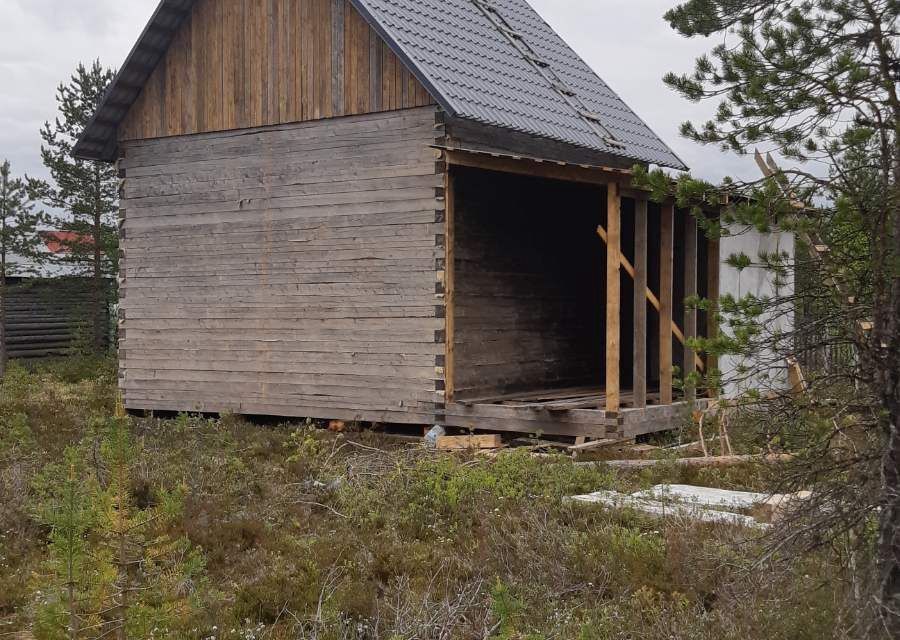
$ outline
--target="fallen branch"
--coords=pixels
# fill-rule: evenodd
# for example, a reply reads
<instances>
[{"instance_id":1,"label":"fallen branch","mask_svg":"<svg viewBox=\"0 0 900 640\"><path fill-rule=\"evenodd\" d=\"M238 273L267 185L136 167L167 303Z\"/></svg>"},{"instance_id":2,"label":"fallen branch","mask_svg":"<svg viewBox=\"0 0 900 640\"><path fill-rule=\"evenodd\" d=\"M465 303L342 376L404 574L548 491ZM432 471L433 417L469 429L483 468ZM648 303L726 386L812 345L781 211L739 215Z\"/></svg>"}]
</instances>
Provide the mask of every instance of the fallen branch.
<instances>
[{"instance_id":1,"label":"fallen branch","mask_svg":"<svg viewBox=\"0 0 900 640\"><path fill-rule=\"evenodd\" d=\"M693 467L721 467L752 463L769 463L786 462L794 458L789 454L770 454L768 455L746 455L724 456L701 458L685 458L654 460L620 460L596 462L579 462L578 465L594 465L603 464L615 468L633 470L649 468L662 464L674 464L678 466Z\"/></svg>"}]
</instances>

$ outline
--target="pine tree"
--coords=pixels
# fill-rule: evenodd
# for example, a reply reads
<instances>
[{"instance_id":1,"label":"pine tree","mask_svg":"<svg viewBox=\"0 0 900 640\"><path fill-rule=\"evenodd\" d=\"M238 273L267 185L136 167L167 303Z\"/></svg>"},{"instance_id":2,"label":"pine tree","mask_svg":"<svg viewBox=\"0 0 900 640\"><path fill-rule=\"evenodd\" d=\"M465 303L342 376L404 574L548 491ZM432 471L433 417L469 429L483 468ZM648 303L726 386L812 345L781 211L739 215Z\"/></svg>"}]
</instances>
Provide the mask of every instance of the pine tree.
<instances>
[{"instance_id":1,"label":"pine tree","mask_svg":"<svg viewBox=\"0 0 900 640\"><path fill-rule=\"evenodd\" d=\"M116 168L106 163L76 159L71 155L74 145L98 107L114 74L95 61L89 69L80 63L68 84L59 85L56 98L60 113L53 124L47 122L41 130L43 163L50 172L51 181L31 179L28 186L47 206L63 211L65 216L60 229L74 233L73 238L65 241L68 251L64 261L77 267L93 281L92 298L93 347L98 354L103 350L108 332L106 310L107 280L118 272L118 239L115 215L117 209L118 181Z\"/></svg>"},{"instance_id":2,"label":"pine tree","mask_svg":"<svg viewBox=\"0 0 900 640\"><path fill-rule=\"evenodd\" d=\"M711 37L715 42L710 53L699 58L691 74L668 74L664 81L690 101L714 100L719 103L715 118L699 125L685 122L681 133L695 141L746 154L760 145L792 162L794 167L768 167L768 177L752 183L728 181L721 187L729 196L724 221L764 230L772 226L798 230L831 246L797 258L815 265L814 286L783 299L724 299L722 313L733 318L733 343L713 345L715 349L755 351L766 349L783 357L798 348L788 335L767 334L766 314L792 309L803 298L822 312L827 329L820 342L825 348L851 346L856 356L807 381L812 392L828 391L819 398L832 400L843 382L850 402L827 415L824 403L782 404L784 412L757 398L771 423L787 415L823 420L816 452L803 480L820 483L830 475L834 482L817 493L832 503L817 505L816 521L805 529L811 544L822 544L849 531L865 541L867 522L880 521L877 600L881 626L893 637L900 637L900 50L900 1L891 0L684 0L665 15L672 28L685 37ZM705 193L718 203L721 190L685 176L674 190L682 205L694 205L699 215ZM753 262L779 276L798 267L780 256L734 256L737 263ZM872 445L871 451L848 448L846 455L837 453L848 423ZM645 176L658 192L671 189L669 178L657 174Z\"/></svg>"},{"instance_id":3,"label":"pine tree","mask_svg":"<svg viewBox=\"0 0 900 640\"><path fill-rule=\"evenodd\" d=\"M23 179L12 178L10 162L5 160L0 166L0 378L5 374L7 358L5 327L6 321L7 280L10 275L34 275L46 255L41 250L42 243L38 231L45 217L42 213L36 212Z\"/></svg>"},{"instance_id":4,"label":"pine tree","mask_svg":"<svg viewBox=\"0 0 900 640\"><path fill-rule=\"evenodd\" d=\"M206 563L201 553L185 538L173 534L183 516L184 488L149 490L140 501L135 496L136 472L141 462L142 449L131 433L131 423L126 419L96 419L91 427L100 444L100 460L86 452L94 446L73 447L67 450L64 464L48 465L35 486L43 497L39 517L50 528L47 584L40 585L47 598L38 608L36 629L43 638L64 640L114 638L118 639L179 636L174 629L195 624L201 600L207 593ZM88 458L97 467L89 470Z\"/></svg>"},{"instance_id":5,"label":"pine tree","mask_svg":"<svg viewBox=\"0 0 900 640\"><path fill-rule=\"evenodd\" d=\"M85 606L96 569L96 564L90 553L88 534L96 524L98 515L94 507L95 488L83 475L82 452L73 447L65 451L64 462L61 466L52 465L42 473L42 480L47 484L45 497L39 516L41 521L50 527L48 563L51 574L48 604L38 610L37 630L44 636L77 639L86 620Z\"/></svg>"}]
</instances>

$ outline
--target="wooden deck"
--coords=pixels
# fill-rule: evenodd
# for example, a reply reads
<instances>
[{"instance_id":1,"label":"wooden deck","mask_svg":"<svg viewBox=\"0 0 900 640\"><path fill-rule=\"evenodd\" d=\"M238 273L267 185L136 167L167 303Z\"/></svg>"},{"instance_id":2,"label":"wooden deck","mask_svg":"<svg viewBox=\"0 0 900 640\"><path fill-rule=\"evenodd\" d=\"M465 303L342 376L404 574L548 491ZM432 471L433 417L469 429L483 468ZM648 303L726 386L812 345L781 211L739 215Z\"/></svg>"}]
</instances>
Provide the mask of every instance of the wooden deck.
<instances>
[{"instance_id":1,"label":"wooden deck","mask_svg":"<svg viewBox=\"0 0 900 640\"><path fill-rule=\"evenodd\" d=\"M647 397L648 407L634 408L634 393L626 390L620 394L620 412L606 412L607 394L603 388L594 385L561 389L551 389L459 400L447 404L446 425L477 430L490 430L565 436L606 438L611 437L631 437L678 428L684 421L688 420L692 405L686 401L661 406L659 392L650 392ZM699 399L693 406L702 406L706 402Z\"/></svg>"}]
</instances>

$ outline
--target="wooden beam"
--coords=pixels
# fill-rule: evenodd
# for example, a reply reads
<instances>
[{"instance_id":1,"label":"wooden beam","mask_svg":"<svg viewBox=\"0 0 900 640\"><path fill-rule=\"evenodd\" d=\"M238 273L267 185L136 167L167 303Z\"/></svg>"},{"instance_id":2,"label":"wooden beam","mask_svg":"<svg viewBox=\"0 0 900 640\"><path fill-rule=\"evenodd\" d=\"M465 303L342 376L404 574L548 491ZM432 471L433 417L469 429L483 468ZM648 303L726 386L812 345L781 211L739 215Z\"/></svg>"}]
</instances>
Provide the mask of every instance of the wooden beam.
<instances>
[{"instance_id":1,"label":"wooden beam","mask_svg":"<svg viewBox=\"0 0 900 640\"><path fill-rule=\"evenodd\" d=\"M707 314L707 337L713 339L719 335L719 329L717 317L720 292L720 274L721 270L720 247L720 240L716 238L708 239L708 288L707 299L713 303ZM718 369L719 365L718 358L713 354L707 354L707 370L712 371Z\"/></svg>"},{"instance_id":2,"label":"wooden beam","mask_svg":"<svg viewBox=\"0 0 900 640\"><path fill-rule=\"evenodd\" d=\"M634 285L633 360L634 364L633 383L634 404L635 408L644 408L647 403L647 294L649 290L647 269L648 247L648 201L642 198L635 201L635 244Z\"/></svg>"},{"instance_id":3,"label":"wooden beam","mask_svg":"<svg viewBox=\"0 0 900 640\"><path fill-rule=\"evenodd\" d=\"M691 212L685 212L685 257L684 264L685 300L696 297L698 292L698 229L697 220ZM689 341L696 338L698 334L698 325L697 310L686 303L684 307L684 331L686 339L684 345L684 378L686 382L688 375L697 371L695 363L698 358L696 351L689 345ZM690 401L696 399L696 389L685 386L686 399Z\"/></svg>"},{"instance_id":4,"label":"wooden beam","mask_svg":"<svg viewBox=\"0 0 900 640\"><path fill-rule=\"evenodd\" d=\"M612 182L608 184L607 216L608 220L606 310L606 411L615 413L619 411L620 405L621 326L621 264L622 260L621 249L621 202L618 183Z\"/></svg>"},{"instance_id":5,"label":"wooden beam","mask_svg":"<svg viewBox=\"0 0 900 640\"><path fill-rule=\"evenodd\" d=\"M673 321L674 275L674 204L666 203L661 207L660 256L660 372L660 400L662 404L673 404L672 338L671 326Z\"/></svg>"},{"instance_id":6,"label":"wooden beam","mask_svg":"<svg viewBox=\"0 0 900 640\"><path fill-rule=\"evenodd\" d=\"M452 169L448 166L445 171L445 254L444 277L446 347L445 372L445 392L447 401L452 401L455 391L455 289L455 183Z\"/></svg>"},{"instance_id":7,"label":"wooden beam","mask_svg":"<svg viewBox=\"0 0 900 640\"><path fill-rule=\"evenodd\" d=\"M488 153L471 150L443 150L447 164L486 170L575 182L604 185L614 182L624 185L629 185L633 176L629 170L568 164L544 159Z\"/></svg>"},{"instance_id":8,"label":"wooden beam","mask_svg":"<svg viewBox=\"0 0 900 640\"><path fill-rule=\"evenodd\" d=\"M661 310L661 304L659 299L648 287L644 289L646 298L658 312ZM671 325L672 333L677 340L683 345L686 340L684 332L676 322L672 320ZM636 270L626 256L622 255L622 266L632 279L636 277ZM598 234L604 242L608 241L607 233L605 227L598 226ZM705 370L705 364L699 356L695 356L695 364L700 371Z\"/></svg>"},{"instance_id":9,"label":"wooden beam","mask_svg":"<svg viewBox=\"0 0 900 640\"><path fill-rule=\"evenodd\" d=\"M491 449L498 449L503 446L502 437L496 434L491 435L442 436L437 438L436 445L436 449L440 451L453 451L468 450Z\"/></svg>"}]
</instances>

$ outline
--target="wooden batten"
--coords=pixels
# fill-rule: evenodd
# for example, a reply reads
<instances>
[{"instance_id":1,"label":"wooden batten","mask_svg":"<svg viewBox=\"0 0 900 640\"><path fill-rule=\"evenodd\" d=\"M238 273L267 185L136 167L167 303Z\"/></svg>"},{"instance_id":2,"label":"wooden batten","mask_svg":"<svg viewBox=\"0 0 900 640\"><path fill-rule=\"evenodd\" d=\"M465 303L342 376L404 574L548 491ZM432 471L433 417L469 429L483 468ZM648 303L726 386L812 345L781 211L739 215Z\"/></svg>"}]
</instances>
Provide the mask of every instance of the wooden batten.
<instances>
[{"instance_id":1,"label":"wooden batten","mask_svg":"<svg viewBox=\"0 0 900 640\"><path fill-rule=\"evenodd\" d=\"M662 404L673 404L673 341L671 327L673 320L674 292L674 204L670 202L662 205L661 209L660 244L660 343L659 347L660 377L660 400Z\"/></svg>"},{"instance_id":2,"label":"wooden batten","mask_svg":"<svg viewBox=\"0 0 900 640\"><path fill-rule=\"evenodd\" d=\"M648 202L646 198L637 198L635 202L635 231L634 292L633 353L634 368L633 381L634 407L643 409L647 404L647 306L648 276L647 268L648 260Z\"/></svg>"},{"instance_id":3,"label":"wooden batten","mask_svg":"<svg viewBox=\"0 0 900 640\"><path fill-rule=\"evenodd\" d=\"M618 412L620 407L621 332L621 203L619 183L608 183L607 220L607 267L606 310L606 360L605 364L606 374L606 412Z\"/></svg>"}]
</instances>

